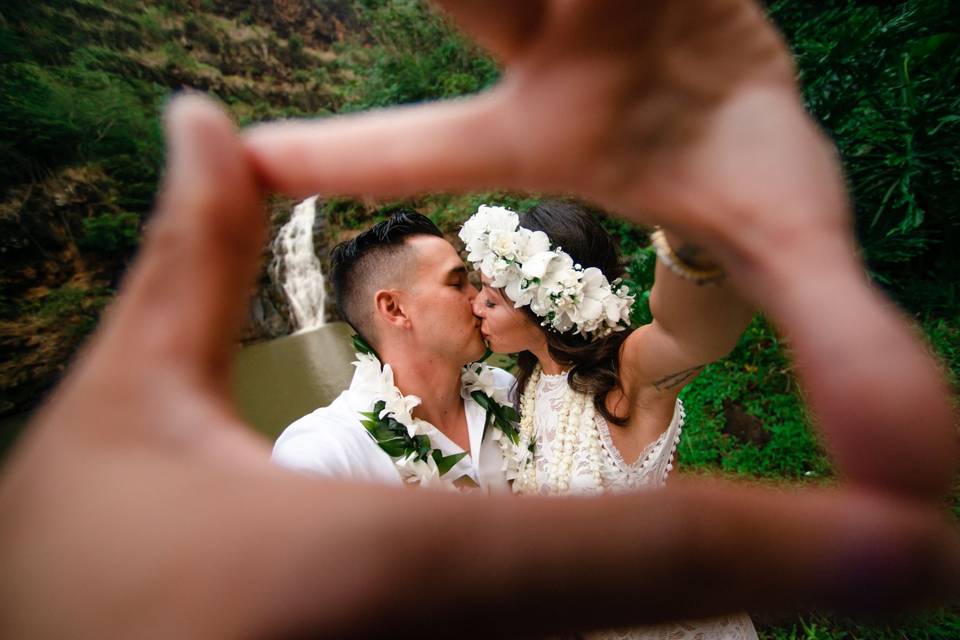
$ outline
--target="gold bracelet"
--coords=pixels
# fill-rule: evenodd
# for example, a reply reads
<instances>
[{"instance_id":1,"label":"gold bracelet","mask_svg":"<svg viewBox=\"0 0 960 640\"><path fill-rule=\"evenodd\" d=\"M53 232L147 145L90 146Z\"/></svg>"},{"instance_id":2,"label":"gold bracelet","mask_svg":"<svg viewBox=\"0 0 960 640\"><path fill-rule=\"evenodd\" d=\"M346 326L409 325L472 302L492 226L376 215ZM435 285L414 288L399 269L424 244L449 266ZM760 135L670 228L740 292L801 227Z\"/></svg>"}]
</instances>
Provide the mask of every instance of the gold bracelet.
<instances>
[{"instance_id":1,"label":"gold bracelet","mask_svg":"<svg viewBox=\"0 0 960 640\"><path fill-rule=\"evenodd\" d=\"M692 266L679 257L668 242L663 229L657 228L650 236L650 240L659 259L672 273L697 284L707 284L717 282L725 277L725 273L722 268L702 269Z\"/></svg>"}]
</instances>

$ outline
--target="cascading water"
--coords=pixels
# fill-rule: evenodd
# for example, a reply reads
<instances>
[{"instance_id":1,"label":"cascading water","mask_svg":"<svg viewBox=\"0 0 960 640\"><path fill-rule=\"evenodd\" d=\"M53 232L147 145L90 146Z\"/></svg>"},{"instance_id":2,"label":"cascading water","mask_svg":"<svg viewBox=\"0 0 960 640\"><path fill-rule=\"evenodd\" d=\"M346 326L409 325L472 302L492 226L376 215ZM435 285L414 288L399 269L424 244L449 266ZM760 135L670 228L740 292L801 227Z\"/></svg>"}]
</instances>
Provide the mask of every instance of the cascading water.
<instances>
[{"instance_id":1,"label":"cascading water","mask_svg":"<svg viewBox=\"0 0 960 640\"><path fill-rule=\"evenodd\" d=\"M325 285L320 263L314 251L313 230L316 214L317 195L302 202L295 207L290 219L279 231L273 245L274 257L270 267L273 282L279 283L287 299L292 315L291 319L296 334L324 325Z\"/></svg>"}]
</instances>

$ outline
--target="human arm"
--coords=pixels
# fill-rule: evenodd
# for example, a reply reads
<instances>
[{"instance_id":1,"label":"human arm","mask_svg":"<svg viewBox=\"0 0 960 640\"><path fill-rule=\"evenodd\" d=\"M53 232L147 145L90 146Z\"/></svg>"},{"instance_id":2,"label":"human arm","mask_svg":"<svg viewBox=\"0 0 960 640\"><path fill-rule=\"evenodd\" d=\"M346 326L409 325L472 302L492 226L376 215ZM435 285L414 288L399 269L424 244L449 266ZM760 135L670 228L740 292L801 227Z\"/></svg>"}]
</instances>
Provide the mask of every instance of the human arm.
<instances>
[{"instance_id":1,"label":"human arm","mask_svg":"<svg viewBox=\"0 0 960 640\"><path fill-rule=\"evenodd\" d=\"M655 279L648 298L653 321L632 332L624 343L621 358L621 371L630 384L646 387L646 392L674 396L697 376L704 366L727 355L733 348L754 313L753 306L742 299L729 280L722 275L722 269L709 253L671 233L663 231L669 247L687 265L704 271L719 270L722 276L711 282L699 282L679 276L658 258L655 270Z\"/></svg>"}]
</instances>

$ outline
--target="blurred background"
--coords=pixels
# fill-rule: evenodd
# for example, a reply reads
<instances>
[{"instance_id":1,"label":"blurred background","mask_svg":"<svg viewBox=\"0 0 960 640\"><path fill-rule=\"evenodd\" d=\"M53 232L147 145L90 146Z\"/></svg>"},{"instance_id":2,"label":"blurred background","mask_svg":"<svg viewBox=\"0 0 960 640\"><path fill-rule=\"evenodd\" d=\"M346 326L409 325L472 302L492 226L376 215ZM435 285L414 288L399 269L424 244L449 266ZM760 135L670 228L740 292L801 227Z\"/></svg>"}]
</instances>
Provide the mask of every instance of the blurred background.
<instances>
[{"instance_id":1,"label":"blurred background","mask_svg":"<svg viewBox=\"0 0 960 640\"><path fill-rule=\"evenodd\" d=\"M319 116L472 93L497 81L498 65L459 35L422 1L406 0L55 0L2 4L0 14L0 457L23 429L28 416L57 381L111 299L134 253L152 205L165 154L158 113L170 93L187 88L208 92L223 101L241 125L275 118ZM766 3L797 57L807 107L839 146L854 199L858 234L871 278L914 318L956 386L960 353L960 3L943 0L888 2L793 1ZM323 279L330 247L376 221L381 208L401 204L420 209L453 239L460 223L483 202L525 209L538 194L497 193L433 194L399 203L316 198L300 203L276 197L269 202L270 238L240 344L235 390L243 414L271 439L291 420L330 400L350 381L352 349ZM831 469L811 430L790 365L789 346L762 317L756 318L731 356L710 366L683 394L688 419L679 450L681 468L687 473L720 472L780 483L831 483ZM960 638L960 611L955 607L887 626L866 626L820 615L756 621L762 638ZM637 299L634 319L649 321L646 293L652 280L654 257L643 230L615 220L603 221L620 246ZM950 505L958 514L958 491Z\"/></svg>"}]
</instances>

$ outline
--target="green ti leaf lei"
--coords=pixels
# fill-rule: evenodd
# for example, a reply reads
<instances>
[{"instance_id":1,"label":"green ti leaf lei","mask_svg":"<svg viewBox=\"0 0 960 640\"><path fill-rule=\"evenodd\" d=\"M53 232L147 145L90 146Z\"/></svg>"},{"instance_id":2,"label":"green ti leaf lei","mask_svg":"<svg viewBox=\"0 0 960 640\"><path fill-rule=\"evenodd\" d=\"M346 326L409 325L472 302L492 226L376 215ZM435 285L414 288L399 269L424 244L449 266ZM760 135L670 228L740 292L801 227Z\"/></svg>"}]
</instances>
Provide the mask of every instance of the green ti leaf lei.
<instances>
[{"instance_id":1,"label":"green ti leaf lei","mask_svg":"<svg viewBox=\"0 0 960 640\"><path fill-rule=\"evenodd\" d=\"M436 464L441 477L466 456L467 452L445 456L437 449L433 449L429 438L422 434L410 437L406 426L394 419L392 415L388 414L382 418L379 417L386 404L383 400L376 402L372 411L360 413L365 418L362 423L380 447L389 455L394 458L406 458L413 454L417 460L426 461L431 457Z\"/></svg>"},{"instance_id":2,"label":"green ti leaf lei","mask_svg":"<svg viewBox=\"0 0 960 640\"><path fill-rule=\"evenodd\" d=\"M492 424L501 430L510 440L514 444L519 443L519 431L516 425L521 418L513 406L499 404L483 391L474 390L469 393L473 399L486 411L485 430Z\"/></svg>"},{"instance_id":3,"label":"green ti leaf lei","mask_svg":"<svg viewBox=\"0 0 960 640\"><path fill-rule=\"evenodd\" d=\"M363 417L362 424L381 448L394 459L404 459L414 455L416 460L425 461L431 459L436 463L439 475L442 476L468 454L465 452L444 456L438 449L434 449L428 437L422 434L410 436L407 427L398 421L390 414L380 417L387 403L381 400L376 403L370 412L360 412ZM499 428L516 445L519 441L519 432L516 426L520 416L512 406L499 404L483 391L474 390L469 394L486 412L484 434L485 438L487 428L492 424ZM353 346L357 353L368 354L379 358L374 349L360 335L352 335ZM488 349L481 361L493 353ZM483 366L477 363L468 366Z\"/></svg>"}]
</instances>

